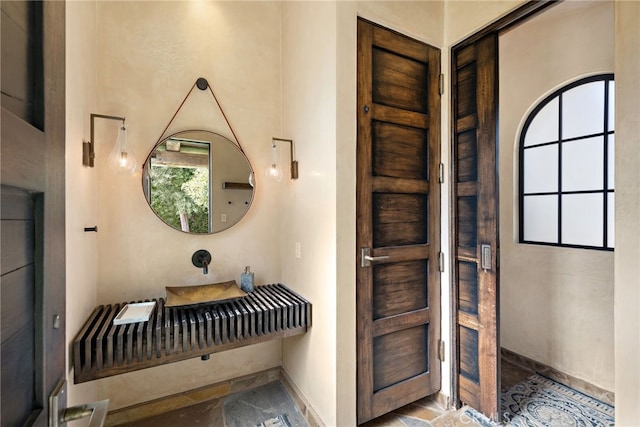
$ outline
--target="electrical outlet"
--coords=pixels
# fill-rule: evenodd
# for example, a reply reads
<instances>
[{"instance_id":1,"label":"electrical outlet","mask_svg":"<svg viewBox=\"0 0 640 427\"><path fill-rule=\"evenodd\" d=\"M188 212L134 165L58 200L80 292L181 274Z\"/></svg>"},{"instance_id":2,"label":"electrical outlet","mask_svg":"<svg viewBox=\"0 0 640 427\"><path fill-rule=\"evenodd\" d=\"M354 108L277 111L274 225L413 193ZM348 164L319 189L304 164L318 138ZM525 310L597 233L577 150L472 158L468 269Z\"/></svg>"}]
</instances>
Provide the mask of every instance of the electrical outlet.
<instances>
[{"instance_id":1,"label":"electrical outlet","mask_svg":"<svg viewBox=\"0 0 640 427\"><path fill-rule=\"evenodd\" d=\"M300 259L301 257L301 246L300 242L296 242L295 245L295 258Z\"/></svg>"}]
</instances>

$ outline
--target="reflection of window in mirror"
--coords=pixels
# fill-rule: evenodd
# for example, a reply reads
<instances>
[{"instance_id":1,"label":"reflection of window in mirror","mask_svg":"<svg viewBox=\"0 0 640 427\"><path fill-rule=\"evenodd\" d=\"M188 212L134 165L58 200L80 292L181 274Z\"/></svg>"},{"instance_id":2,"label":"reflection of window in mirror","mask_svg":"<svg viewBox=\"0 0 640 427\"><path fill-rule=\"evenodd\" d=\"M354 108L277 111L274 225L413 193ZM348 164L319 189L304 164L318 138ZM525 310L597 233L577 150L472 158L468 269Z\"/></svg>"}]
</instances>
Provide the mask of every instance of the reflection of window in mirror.
<instances>
[{"instance_id":1,"label":"reflection of window in mirror","mask_svg":"<svg viewBox=\"0 0 640 427\"><path fill-rule=\"evenodd\" d=\"M158 145L150 158L150 178L147 190L147 199L155 213L170 225L179 230L194 233L208 233L213 230L209 213L211 210L210 183L211 155L211 141L202 141L180 138L168 138L162 144Z\"/></svg>"}]
</instances>

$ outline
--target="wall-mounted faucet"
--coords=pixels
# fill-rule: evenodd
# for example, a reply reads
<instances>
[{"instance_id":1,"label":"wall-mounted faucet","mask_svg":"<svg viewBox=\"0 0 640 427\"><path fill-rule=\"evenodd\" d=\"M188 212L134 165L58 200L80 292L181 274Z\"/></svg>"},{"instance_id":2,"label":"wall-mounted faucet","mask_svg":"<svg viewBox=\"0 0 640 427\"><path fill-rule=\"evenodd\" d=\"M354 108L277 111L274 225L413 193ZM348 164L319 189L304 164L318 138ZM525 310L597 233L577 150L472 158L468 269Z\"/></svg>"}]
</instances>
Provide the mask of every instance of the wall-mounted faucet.
<instances>
[{"instance_id":1,"label":"wall-mounted faucet","mask_svg":"<svg viewBox=\"0 0 640 427\"><path fill-rule=\"evenodd\" d=\"M193 265L199 268L203 268L203 274L208 274L208 266L210 265L212 258L211 254L207 250L201 249L195 252L192 256L192 261Z\"/></svg>"}]
</instances>

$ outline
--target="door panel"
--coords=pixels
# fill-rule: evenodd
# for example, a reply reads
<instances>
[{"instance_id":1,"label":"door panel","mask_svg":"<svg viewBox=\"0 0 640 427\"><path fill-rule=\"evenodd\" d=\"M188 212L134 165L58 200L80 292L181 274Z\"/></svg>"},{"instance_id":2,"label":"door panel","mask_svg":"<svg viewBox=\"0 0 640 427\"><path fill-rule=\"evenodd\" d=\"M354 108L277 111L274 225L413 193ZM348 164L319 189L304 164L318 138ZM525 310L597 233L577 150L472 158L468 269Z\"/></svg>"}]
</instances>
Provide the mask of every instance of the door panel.
<instances>
[{"instance_id":1,"label":"door panel","mask_svg":"<svg viewBox=\"0 0 640 427\"><path fill-rule=\"evenodd\" d=\"M20 426L24 424L28 425L41 412L34 400L34 385L35 381L33 357L35 353L34 330L34 323L30 322L12 336L2 342L2 349L1 353L2 361L2 415L3 426Z\"/></svg>"},{"instance_id":2,"label":"door panel","mask_svg":"<svg viewBox=\"0 0 640 427\"><path fill-rule=\"evenodd\" d=\"M373 345L373 356L375 369L374 374L374 392L421 374L428 371L428 325L422 325L375 337Z\"/></svg>"},{"instance_id":3,"label":"door panel","mask_svg":"<svg viewBox=\"0 0 640 427\"><path fill-rule=\"evenodd\" d=\"M1 342L2 378L1 391L2 407L1 416L3 425L22 425L38 408L34 405L35 383L35 342L36 336L35 321L35 276L34 253L35 242L34 205L32 195L25 191L3 186L0 188L1 198L1 207L0 222L2 229L2 274L0 279L1 331Z\"/></svg>"},{"instance_id":4,"label":"door panel","mask_svg":"<svg viewBox=\"0 0 640 427\"><path fill-rule=\"evenodd\" d=\"M440 390L440 368L437 356L437 346L440 336L440 273L438 269L438 256L440 249L440 192L438 176L440 133L440 98L438 87L440 68L440 54L439 50L363 20L358 20L358 111L357 184L357 240L358 248L357 297L358 423L362 423ZM370 263L364 256L373 257Z\"/></svg>"},{"instance_id":5,"label":"door panel","mask_svg":"<svg viewBox=\"0 0 640 427\"><path fill-rule=\"evenodd\" d=\"M424 285L428 280L428 266L426 260L416 260L414 261L402 262L377 265L373 267L373 320L421 309L428 308L428 289Z\"/></svg>"},{"instance_id":6,"label":"door panel","mask_svg":"<svg viewBox=\"0 0 640 427\"><path fill-rule=\"evenodd\" d=\"M499 359L497 256L498 246L496 165L497 145L496 129L497 117L497 100L496 91L497 66L496 62L497 36L492 34L463 49L453 51L453 119L454 184L453 194L455 238L454 251L454 294L456 298L456 325L458 362L457 375L459 399L494 419L499 419ZM490 247L490 257L486 257L483 269L482 246Z\"/></svg>"},{"instance_id":7,"label":"door panel","mask_svg":"<svg viewBox=\"0 0 640 427\"><path fill-rule=\"evenodd\" d=\"M389 52L373 45L372 52L372 75L373 79L372 98L374 103L411 111L427 113L428 109L428 97L426 81L428 76L428 67L426 63L402 56L402 52Z\"/></svg>"},{"instance_id":8,"label":"door panel","mask_svg":"<svg viewBox=\"0 0 640 427\"><path fill-rule=\"evenodd\" d=\"M374 193L372 206L373 236L373 247L384 247L404 245L424 244L428 242L427 230L428 226L428 195L418 194Z\"/></svg>"},{"instance_id":9,"label":"door panel","mask_svg":"<svg viewBox=\"0 0 640 427\"><path fill-rule=\"evenodd\" d=\"M427 132L423 129L374 120L372 127L373 137L372 158L372 175L377 176L383 176L399 178L420 179L427 179L427 169L423 167L428 161L428 147Z\"/></svg>"}]
</instances>

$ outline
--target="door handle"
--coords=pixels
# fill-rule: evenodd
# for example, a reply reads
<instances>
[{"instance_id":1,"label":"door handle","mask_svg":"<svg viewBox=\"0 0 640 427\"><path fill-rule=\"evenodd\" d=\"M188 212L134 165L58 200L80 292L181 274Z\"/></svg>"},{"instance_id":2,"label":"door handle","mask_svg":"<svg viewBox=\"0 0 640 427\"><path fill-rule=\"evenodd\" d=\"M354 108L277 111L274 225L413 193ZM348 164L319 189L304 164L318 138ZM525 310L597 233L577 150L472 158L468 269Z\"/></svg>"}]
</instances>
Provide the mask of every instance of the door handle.
<instances>
[{"instance_id":1,"label":"door handle","mask_svg":"<svg viewBox=\"0 0 640 427\"><path fill-rule=\"evenodd\" d=\"M371 249L369 248L362 248L361 251L361 267L369 267L373 264L371 263L383 260L389 259L389 256L376 256L378 257L371 256Z\"/></svg>"},{"instance_id":2,"label":"door handle","mask_svg":"<svg viewBox=\"0 0 640 427\"><path fill-rule=\"evenodd\" d=\"M492 266L492 253L491 246L487 244L483 244L482 246L481 244L481 266L484 271L486 271L491 270Z\"/></svg>"},{"instance_id":3,"label":"door handle","mask_svg":"<svg viewBox=\"0 0 640 427\"><path fill-rule=\"evenodd\" d=\"M72 407L68 408L65 408L60 417L60 422L61 424L87 417L90 417L89 423L88 427L102 427L106 418L108 405L108 399L106 400L98 401Z\"/></svg>"},{"instance_id":4,"label":"door handle","mask_svg":"<svg viewBox=\"0 0 640 427\"><path fill-rule=\"evenodd\" d=\"M49 427L60 427L71 421L77 420L86 417L90 417L88 427L102 427L106 419L109 401L108 399L75 406L67 408L60 408L64 401L60 399L66 393L66 382L63 378L58 384L49 397Z\"/></svg>"}]
</instances>

